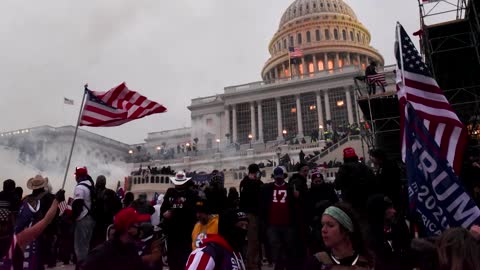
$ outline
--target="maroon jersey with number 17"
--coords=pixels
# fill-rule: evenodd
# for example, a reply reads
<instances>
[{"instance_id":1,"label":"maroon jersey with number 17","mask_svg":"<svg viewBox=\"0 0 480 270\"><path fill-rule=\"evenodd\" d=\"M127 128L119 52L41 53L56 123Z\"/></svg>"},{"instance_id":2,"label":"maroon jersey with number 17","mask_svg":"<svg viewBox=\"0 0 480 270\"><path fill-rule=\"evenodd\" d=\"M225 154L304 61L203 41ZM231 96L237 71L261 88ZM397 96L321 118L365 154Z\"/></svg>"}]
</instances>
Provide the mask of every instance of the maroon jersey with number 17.
<instances>
[{"instance_id":1,"label":"maroon jersey with number 17","mask_svg":"<svg viewBox=\"0 0 480 270\"><path fill-rule=\"evenodd\" d=\"M287 184L285 183L281 185L274 184L271 205L269 213L269 225L290 225L289 209L287 193Z\"/></svg>"}]
</instances>

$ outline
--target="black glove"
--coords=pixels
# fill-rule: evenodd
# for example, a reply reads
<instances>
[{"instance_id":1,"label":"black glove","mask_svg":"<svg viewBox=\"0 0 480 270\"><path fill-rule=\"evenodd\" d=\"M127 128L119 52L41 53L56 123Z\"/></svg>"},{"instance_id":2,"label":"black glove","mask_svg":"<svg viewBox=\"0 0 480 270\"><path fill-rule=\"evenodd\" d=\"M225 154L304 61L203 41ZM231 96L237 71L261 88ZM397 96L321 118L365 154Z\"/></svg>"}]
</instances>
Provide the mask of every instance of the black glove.
<instances>
[{"instance_id":1,"label":"black glove","mask_svg":"<svg viewBox=\"0 0 480 270\"><path fill-rule=\"evenodd\" d=\"M65 201L65 190L61 190L63 189L59 190L55 195L55 199L59 202L61 202Z\"/></svg>"}]
</instances>

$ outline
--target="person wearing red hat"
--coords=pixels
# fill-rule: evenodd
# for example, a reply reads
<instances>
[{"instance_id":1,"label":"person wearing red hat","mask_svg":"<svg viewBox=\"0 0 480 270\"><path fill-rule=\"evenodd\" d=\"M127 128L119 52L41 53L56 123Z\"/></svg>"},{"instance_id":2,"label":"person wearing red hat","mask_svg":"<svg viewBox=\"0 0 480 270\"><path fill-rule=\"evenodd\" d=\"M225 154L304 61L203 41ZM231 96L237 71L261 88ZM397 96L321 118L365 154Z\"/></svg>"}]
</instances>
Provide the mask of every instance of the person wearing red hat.
<instances>
[{"instance_id":1,"label":"person wearing red hat","mask_svg":"<svg viewBox=\"0 0 480 270\"><path fill-rule=\"evenodd\" d=\"M94 196L94 183L88 172L86 167L76 167L75 172L75 177L77 184L74 190L74 200L72 204L72 215L75 220L74 243L74 248L77 260L77 262L82 262L88 254L92 235L95 224L92 211L92 196Z\"/></svg>"},{"instance_id":2,"label":"person wearing red hat","mask_svg":"<svg viewBox=\"0 0 480 270\"><path fill-rule=\"evenodd\" d=\"M376 193L375 177L372 170L364 164L360 162L358 157L354 149L350 147L343 149L344 159L344 164L340 167L335 180L335 185L336 189L341 191L342 199L354 207L361 216L365 214L366 202L370 196Z\"/></svg>"},{"instance_id":3,"label":"person wearing red hat","mask_svg":"<svg viewBox=\"0 0 480 270\"><path fill-rule=\"evenodd\" d=\"M150 221L150 215L138 213L134 208L129 207L121 210L114 218L114 237L91 251L84 262L80 265L79 269L84 270L104 270L108 269L121 270L131 270L129 269L141 270L146 268L138 254L138 250L135 244L140 238L140 233L139 229L141 224Z\"/></svg>"}]
</instances>

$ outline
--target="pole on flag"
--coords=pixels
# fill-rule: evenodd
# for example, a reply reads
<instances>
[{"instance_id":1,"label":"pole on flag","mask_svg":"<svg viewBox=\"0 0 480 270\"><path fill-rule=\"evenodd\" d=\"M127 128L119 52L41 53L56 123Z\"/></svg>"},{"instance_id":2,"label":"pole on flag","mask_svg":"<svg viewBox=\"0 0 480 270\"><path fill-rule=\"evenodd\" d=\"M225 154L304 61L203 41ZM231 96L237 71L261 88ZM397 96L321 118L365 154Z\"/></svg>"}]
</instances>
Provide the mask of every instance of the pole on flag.
<instances>
[{"instance_id":1,"label":"pole on flag","mask_svg":"<svg viewBox=\"0 0 480 270\"><path fill-rule=\"evenodd\" d=\"M399 52L401 67L400 65L401 75L403 85L405 85L404 68L403 58L402 56L403 50L401 36L400 32L401 26L402 25L398 22L397 21L396 32L396 36L398 44L398 52Z\"/></svg>"},{"instance_id":2,"label":"pole on flag","mask_svg":"<svg viewBox=\"0 0 480 270\"><path fill-rule=\"evenodd\" d=\"M74 147L78 130L79 125L81 120L81 116L83 111L83 108L88 89L88 84L85 84L84 88L84 92L80 108L76 126L75 129L71 147L68 159L64 177L61 189L64 189L70 165Z\"/></svg>"},{"instance_id":3,"label":"pole on flag","mask_svg":"<svg viewBox=\"0 0 480 270\"><path fill-rule=\"evenodd\" d=\"M292 72L291 63L291 59L290 52L288 53L289 59L289 71L290 81L292 78Z\"/></svg>"}]
</instances>

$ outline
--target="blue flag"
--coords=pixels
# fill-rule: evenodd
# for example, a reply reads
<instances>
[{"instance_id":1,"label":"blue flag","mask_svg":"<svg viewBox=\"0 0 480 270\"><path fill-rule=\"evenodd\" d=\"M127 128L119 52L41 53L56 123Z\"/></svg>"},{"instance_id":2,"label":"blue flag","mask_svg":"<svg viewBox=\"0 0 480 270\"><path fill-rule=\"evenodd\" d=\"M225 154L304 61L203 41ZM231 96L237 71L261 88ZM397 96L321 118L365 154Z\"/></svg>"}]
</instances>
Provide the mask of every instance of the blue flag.
<instances>
[{"instance_id":1,"label":"blue flag","mask_svg":"<svg viewBox=\"0 0 480 270\"><path fill-rule=\"evenodd\" d=\"M407 103L407 119L405 119L406 153L406 157L408 180L408 189L410 205L411 209L415 211L420 215L428 235L438 235L444 230L450 227L461 227L468 228L475 224L480 224L480 210L467 193L445 158L441 158L439 147L424 125L411 104Z\"/></svg>"}]
</instances>

